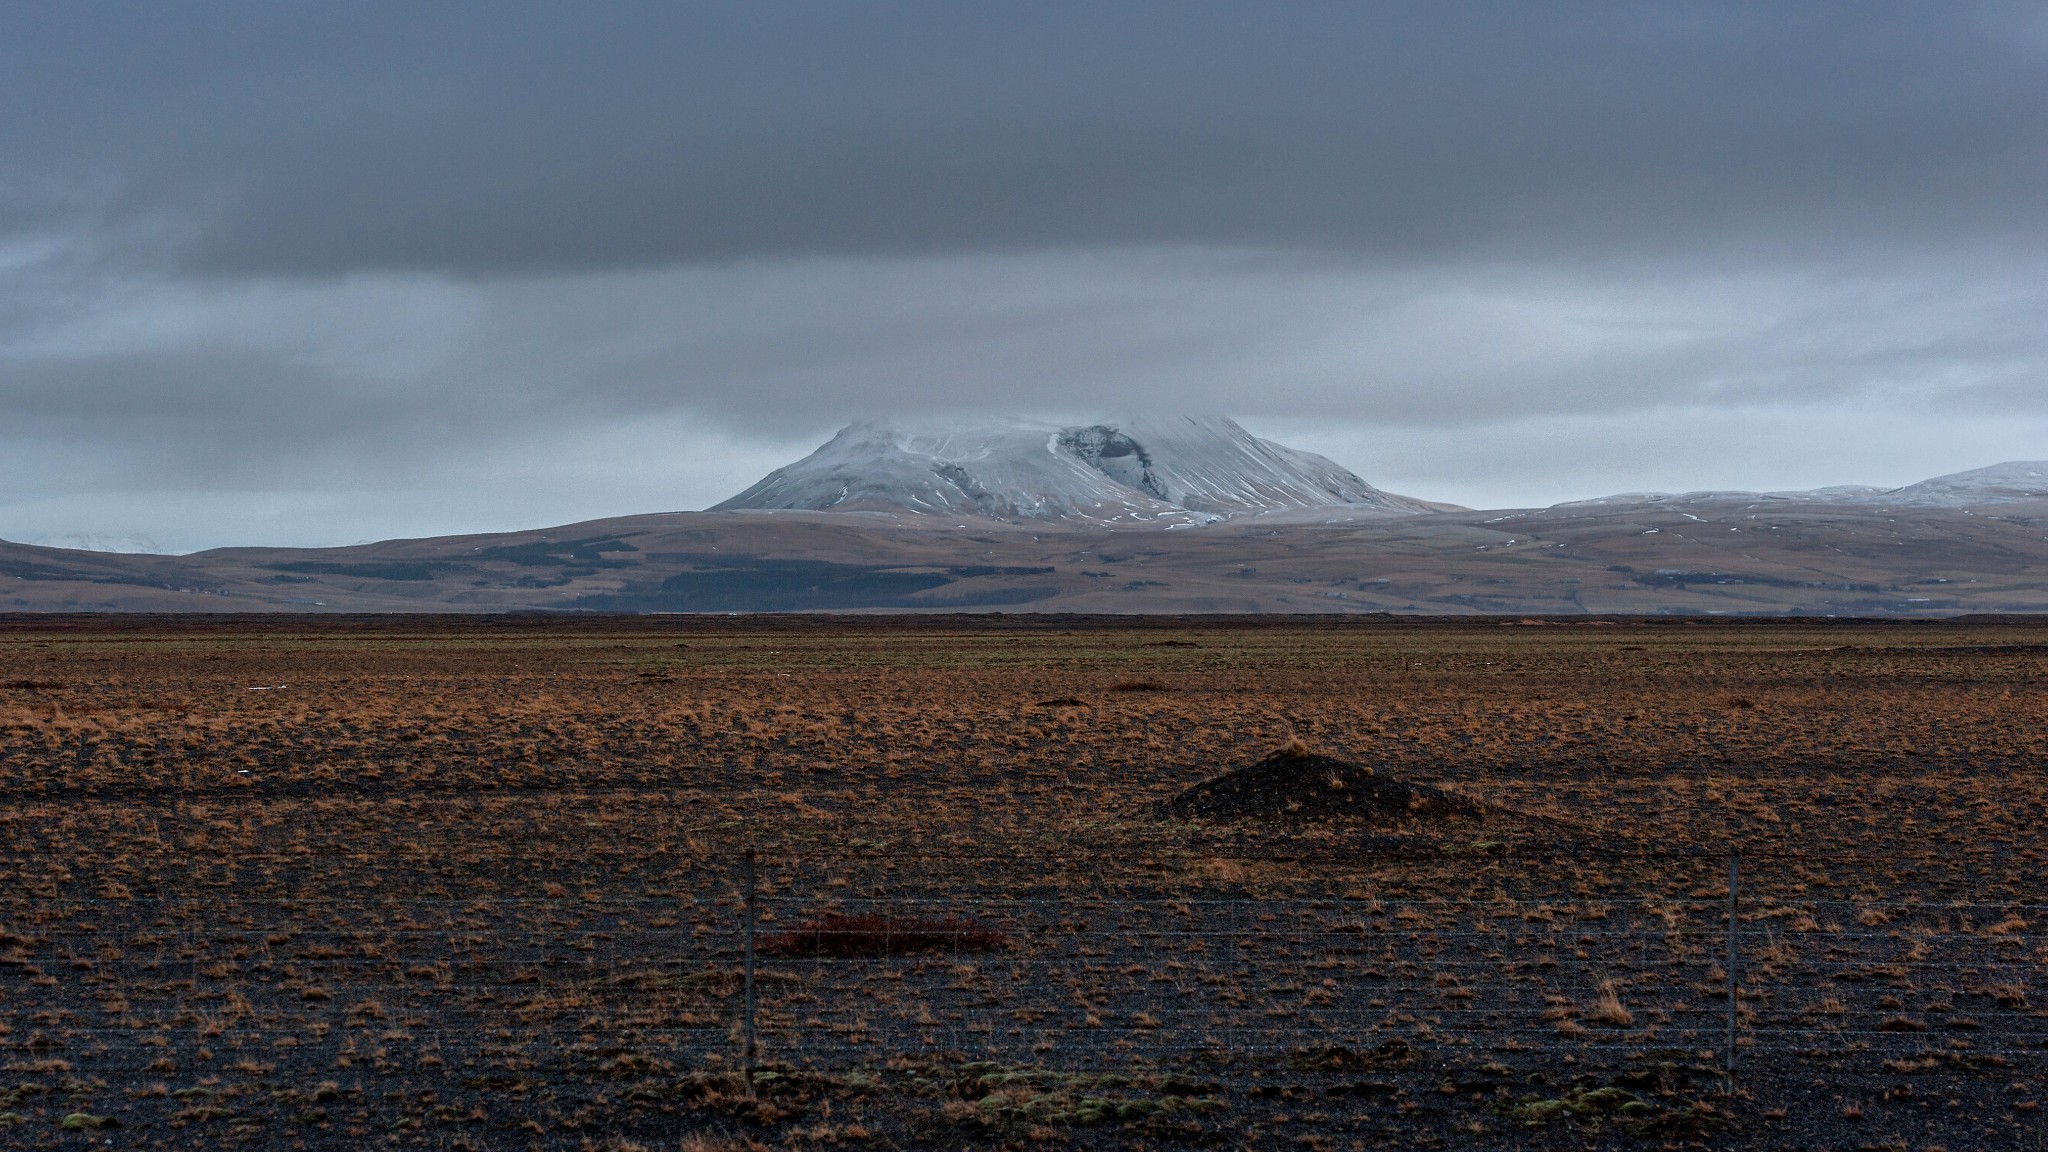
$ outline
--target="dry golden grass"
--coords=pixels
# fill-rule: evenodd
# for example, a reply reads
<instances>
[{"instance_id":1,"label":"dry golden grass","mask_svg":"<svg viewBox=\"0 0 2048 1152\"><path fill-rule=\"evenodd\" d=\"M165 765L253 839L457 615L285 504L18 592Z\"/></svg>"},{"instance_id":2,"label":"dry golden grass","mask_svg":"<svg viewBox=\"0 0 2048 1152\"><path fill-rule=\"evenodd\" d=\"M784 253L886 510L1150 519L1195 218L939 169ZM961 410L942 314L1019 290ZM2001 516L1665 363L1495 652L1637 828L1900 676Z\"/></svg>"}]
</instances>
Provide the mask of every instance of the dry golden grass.
<instances>
[{"instance_id":1,"label":"dry golden grass","mask_svg":"<svg viewBox=\"0 0 2048 1152\"><path fill-rule=\"evenodd\" d=\"M774 1060L880 1068L905 1085L980 1051L1020 1064L1167 1068L1200 1054L1404 1038L1456 1057L1481 1094L1630 1052L1711 1050L1726 991L1719 965L1727 848L1743 852L1744 1026L1752 1044L1807 1078L1866 1043L1871 1066L1961 1040L1927 1076L2016 1075L1986 1061L2035 1024L2027 994L2048 964L2038 925L2048 727L2048 629L2029 625L1653 624L1577 628L1372 623L1236 626L933 622L705 621L11 621L0 635L0 972L0 1050L11 1076L76 1079L85 1111L133 1108L123 1123L221 1135L236 1113L340 1147L371 1133L419 1143L459 1130L566 1146L676 1145L680 1118L714 1116L774 1145L933 1130L994 1143L1052 1121L954 1090L848 1113L869 1089L818 1084L754 1105L696 1074L731 1076L736 1052L738 850L757 846L764 935L832 915L977 916L1011 943L970 963L908 957L860 969L777 957L759 976L763 1032ZM1441 836L1425 825L1381 841L1330 824L1219 826L1158 820L1158 801L1291 741L1516 813L1501 829ZM1494 1122L1487 1103L1439 1122ZM1233 1108L1298 1107L1242 1093ZM58 1104L22 1097L34 1123Z\"/></svg>"}]
</instances>

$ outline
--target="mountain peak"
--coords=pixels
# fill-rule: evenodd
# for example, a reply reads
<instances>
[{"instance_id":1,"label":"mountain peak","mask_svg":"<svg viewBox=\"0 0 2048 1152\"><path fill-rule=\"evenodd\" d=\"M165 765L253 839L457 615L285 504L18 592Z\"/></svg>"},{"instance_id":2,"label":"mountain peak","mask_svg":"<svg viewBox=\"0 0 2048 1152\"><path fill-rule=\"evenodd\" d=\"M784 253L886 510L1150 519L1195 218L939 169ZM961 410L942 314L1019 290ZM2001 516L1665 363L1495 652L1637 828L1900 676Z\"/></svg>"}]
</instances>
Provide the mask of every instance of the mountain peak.
<instances>
[{"instance_id":1,"label":"mountain peak","mask_svg":"<svg viewBox=\"0 0 2048 1152\"><path fill-rule=\"evenodd\" d=\"M1936 477L1894 490L1885 497L1894 502L1936 505L1960 505L2030 501L2048 497L2048 461L2012 461L1985 467Z\"/></svg>"},{"instance_id":2,"label":"mountain peak","mask_svg":"<svg viewBox=\"0 0 2048 1152\"><path fill-rule=\"evenodd\" d=\"M944 421L869 421L848 426L810 456L778 470L713 510L778 509L975 516L1008 521L1059 521L1186 526L1273 512L1327 508L1394 515L1435 510L1438 506L1382 492L1326 458L1255 437L1228 417L1139 415L1074 425L1010 418Z\"/></svg>"}]
</instances>

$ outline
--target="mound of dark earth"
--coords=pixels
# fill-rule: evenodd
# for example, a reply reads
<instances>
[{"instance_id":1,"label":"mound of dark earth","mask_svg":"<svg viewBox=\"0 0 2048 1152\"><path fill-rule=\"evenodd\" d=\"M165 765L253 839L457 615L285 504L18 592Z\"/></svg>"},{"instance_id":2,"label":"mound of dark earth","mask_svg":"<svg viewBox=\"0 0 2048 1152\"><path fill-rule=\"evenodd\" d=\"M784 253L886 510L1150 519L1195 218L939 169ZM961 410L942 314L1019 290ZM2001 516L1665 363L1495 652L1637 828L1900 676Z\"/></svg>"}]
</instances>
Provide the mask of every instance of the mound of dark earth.
<instances>
[{"instance_id":1,"label":"mound of dark earth","mask_svg":"<svg viewBox=\"0 0 2048 1152\"><path fill-rule=\"evenodd\" d=\"M1250 818L1316 819L1346 817L1382 825L1420 820L1481 816L1481 806L1474 801L1428 786L1404 782L1361 765L1315 753L1295 743L1253 764L1230 771L1187 789L1163 806L1170 817L1227 820Z\"/></svg>"}]
</instances>

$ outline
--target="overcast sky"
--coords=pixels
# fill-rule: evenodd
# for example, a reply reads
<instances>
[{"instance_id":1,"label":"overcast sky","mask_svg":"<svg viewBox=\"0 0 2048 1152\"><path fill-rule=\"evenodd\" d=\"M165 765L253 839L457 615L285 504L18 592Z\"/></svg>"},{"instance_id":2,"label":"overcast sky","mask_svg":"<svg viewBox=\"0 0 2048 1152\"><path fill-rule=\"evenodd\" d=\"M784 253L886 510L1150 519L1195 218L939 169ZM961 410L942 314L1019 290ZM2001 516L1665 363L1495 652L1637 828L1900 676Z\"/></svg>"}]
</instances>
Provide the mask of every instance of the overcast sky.
<instances>
[{"instance_id":1,"label":"overcast sky","mask_svg":"<svg viewBox=\"0 0 2048 1152\"><path fill-rule=\"evenodd\" d=\"M191 549L234 543L332 544L706 506L863 416L927 412L1083 416L1133 409L1228 413L1263 434L1326 453L1383 488L1483 507L1524 506L1626 490L1886 484L2048 452L2048 8L2036 3L1201 3L457 3L12 2L0 8L0 538Z\"/></svg>"}]
</instances>

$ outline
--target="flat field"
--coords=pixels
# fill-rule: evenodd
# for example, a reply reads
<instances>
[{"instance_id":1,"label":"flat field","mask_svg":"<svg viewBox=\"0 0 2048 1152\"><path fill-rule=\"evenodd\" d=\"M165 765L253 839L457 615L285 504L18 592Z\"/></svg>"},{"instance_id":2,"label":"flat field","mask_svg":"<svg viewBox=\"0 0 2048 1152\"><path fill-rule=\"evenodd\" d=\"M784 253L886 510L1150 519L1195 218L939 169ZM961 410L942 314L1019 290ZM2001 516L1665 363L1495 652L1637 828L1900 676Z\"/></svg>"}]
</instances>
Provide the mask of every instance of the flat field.
<instances>
[{"instance_id":1,"label":"flat field","mask_svg":"<svg viewBox=\"0 0 2048 1152\"><path fill-rule=\"evenodd\" d=\"M2048 804L2048 622L1190 620L1011 618L0 618L0 1143L21 1147L506 1148L934 1147L2039 1148L2048 1071L2048 950L2041 829ZM1479 802L1483 815L1382 821L1169 821L1162 801L1299 737L1311 749ZM755 851L757 1073L745 1069L745 858ZM1738 859L1730 1006L1730 856Z\"/></svg>"}]
</instances>

